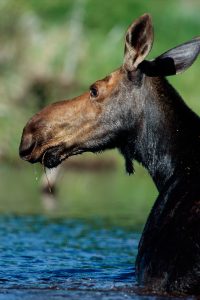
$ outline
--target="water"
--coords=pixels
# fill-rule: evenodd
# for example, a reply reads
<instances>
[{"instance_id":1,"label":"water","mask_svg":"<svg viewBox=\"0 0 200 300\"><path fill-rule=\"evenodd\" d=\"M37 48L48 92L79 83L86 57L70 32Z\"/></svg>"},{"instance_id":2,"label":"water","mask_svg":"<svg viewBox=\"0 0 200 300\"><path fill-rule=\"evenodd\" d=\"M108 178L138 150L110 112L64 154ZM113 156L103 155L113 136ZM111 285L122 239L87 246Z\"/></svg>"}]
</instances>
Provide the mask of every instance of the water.
<instances>
[{"instance_id":1,"label":"water","mask_svg":"<svg viewBox=\"0 0 200 300\"><path fill-rule=\"evenodd\" d=\"M53 220L46 217L35 217L0 216L0 300L5 299L12 300L23 299L102 299L106 300L113 299L117 300L126 299L150 299L156 297L151 297L137 296L133 291L135 280L134 262L136 257L138 243L140 235L122 228L107 228L99 221L88 223L78 220L65 220L61 219Z\"/></svg>"}]
</instances>

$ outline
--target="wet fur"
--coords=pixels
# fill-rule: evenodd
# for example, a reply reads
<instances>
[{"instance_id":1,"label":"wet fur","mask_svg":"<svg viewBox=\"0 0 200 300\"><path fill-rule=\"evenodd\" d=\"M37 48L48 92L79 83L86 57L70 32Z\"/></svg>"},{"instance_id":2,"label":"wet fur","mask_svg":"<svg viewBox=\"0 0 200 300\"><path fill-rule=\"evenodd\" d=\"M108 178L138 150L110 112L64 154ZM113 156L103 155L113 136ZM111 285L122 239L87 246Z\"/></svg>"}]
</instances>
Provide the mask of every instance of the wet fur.
<instances>
[{"instance_id":1,"label":"wet fur","mask_svg":"<svg viewBox=\"0 0 200 300\"><path fill-rule=\"evenodd\" d=\"M165 79L155 78L146 78L145 87L145 92L148 96L143 113L143 117L138 125L137 129L133 130L137 132L136 140L133 131L133 140L129 139L129 146L126 145L126 152L125 156L130 153L132 148L133 158L137 160L147 168L155 183L160 193L155 203L147 222L140 242L138 254L136 262L136 270L138 282L148 288L152 291L157 292L196 294L200 294L200 173L200 120L198 116L187 107L181 98L169 83ZM146 93L147 89L154 84L153 94L150 91Z\"/></svg>"}]
</instances>

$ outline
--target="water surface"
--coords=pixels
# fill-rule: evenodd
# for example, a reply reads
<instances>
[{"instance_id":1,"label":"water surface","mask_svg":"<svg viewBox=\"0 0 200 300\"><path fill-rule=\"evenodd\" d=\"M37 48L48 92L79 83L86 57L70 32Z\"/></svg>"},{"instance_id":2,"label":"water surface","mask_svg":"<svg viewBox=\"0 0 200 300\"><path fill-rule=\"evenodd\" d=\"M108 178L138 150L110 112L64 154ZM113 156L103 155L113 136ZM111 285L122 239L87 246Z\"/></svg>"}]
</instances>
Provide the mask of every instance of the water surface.
<instances>
[{"instance_id":1,"label":"water surface","mask_svg":"<svg viewBox=\"0 0 200 300\"><path fill-rule=\"evenodd\" d=\"M140 235L124 228L111 227L107 227L98 220L89 223L78 220L51 219L46 217L27 216L23 217L13 216L0 216L0 284L1 290L0 295L0 299L81 299L102 299L106 300L111 299L147 299L147 296L138 296L133 292L133 288L135 281L135 275L134 264L136 256L138 243Z\"/></svg>"}]
</instances>

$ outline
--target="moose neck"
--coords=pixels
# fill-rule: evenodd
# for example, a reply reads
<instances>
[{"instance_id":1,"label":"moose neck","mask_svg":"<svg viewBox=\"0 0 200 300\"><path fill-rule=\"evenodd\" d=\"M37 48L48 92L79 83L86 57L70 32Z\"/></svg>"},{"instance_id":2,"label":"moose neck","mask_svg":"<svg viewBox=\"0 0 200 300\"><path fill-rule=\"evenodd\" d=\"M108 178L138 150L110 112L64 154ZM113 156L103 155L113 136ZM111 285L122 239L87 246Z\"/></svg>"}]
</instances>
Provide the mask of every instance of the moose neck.
<instances>
[{"instance_id":1,"label":"moose neck","mask_svg":"<svg viewBox=\"0 0 200 300\"><path fill-rule=\"evenodd\" d=\"M192 146L191 140L195 141L195 135L199 137L200 127L199 117L188 108L174 88L163 78L154 78L146 77L144 83L143 90L144 100L144 107L141 113L139 122L137 122L135 131L136 139L134 143L134 158L140 162L148 170L156 185L160 192L168 180L176 173L188 167L188 158L186 148ZM191 131L193 136L191 139Z\"/></svg>"}]
</instances>

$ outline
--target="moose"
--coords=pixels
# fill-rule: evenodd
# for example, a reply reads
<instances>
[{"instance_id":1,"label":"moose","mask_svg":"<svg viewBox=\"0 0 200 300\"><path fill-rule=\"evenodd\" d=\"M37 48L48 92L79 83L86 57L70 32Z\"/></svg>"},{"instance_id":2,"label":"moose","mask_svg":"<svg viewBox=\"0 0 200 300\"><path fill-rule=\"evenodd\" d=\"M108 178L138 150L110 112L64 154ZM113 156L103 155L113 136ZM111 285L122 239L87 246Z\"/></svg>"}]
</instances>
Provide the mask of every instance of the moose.
<instances>
[{"instance_id":1,"label":"moose","mask_svg":"<svg viewBox=\"0 0 200 300\"><path fill-rule=\"evenodd\" d=\"M139 244L136 262L136 275L139 287L150 292L159 294L196 295L200 294L200 119L185 103L181 97L165 77L180 73L190 67L197 57L200 51L200 37L197 37L170 50L152 60L145 60L153 45L153 26L150 14L144 14L131 24L125 36L124 60L122 66L103 79L97 81L91 85L89 91L73 99L50 104L35 115L29 120L23 131L19 152L21 158L32 163L40 162L49 169L57 166L68 157L86 152L100 152L107 149L117 148L125 158L125 165L128 173L134 173L133 161L136 160L146 168L155 183L159 193L148 218Z\"/></svg>"}]
</instances>

